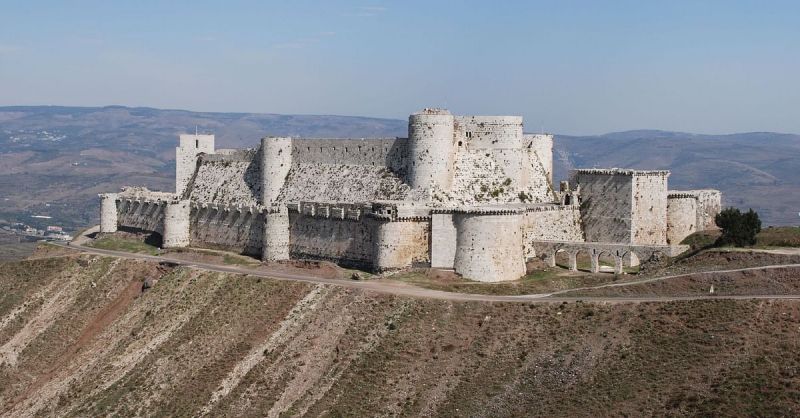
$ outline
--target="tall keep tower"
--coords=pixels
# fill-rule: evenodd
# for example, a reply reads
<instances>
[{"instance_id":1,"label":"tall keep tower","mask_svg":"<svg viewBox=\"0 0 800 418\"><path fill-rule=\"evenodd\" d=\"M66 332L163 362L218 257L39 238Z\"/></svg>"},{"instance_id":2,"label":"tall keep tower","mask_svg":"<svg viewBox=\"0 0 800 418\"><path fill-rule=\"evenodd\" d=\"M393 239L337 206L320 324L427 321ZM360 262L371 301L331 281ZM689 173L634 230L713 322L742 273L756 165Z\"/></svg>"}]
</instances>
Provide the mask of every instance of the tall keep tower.
<instances>
[{"instance_id":1,"label":"tall keep tower","mask_svg":"<svg viewBox=\"0 0 800 418\"><path fill-rule=\"evenodd\" d=\"M446 109L425 109L409 116L408 173L407 183L413 188L418 189L430 188L434 184L446 190L450 188L453 176L454 148L454 117Z\"/></svg>"},{"instance_id":2,"label":"tall keep tower","mask_svg":"<svg viewBox=\"0 0 800 418\"><path fill-rule=\"evenodd\" d=\"M181 134L179 146L176 149L176 194L180 196L183 194L195 170L197 162L197 155L201 153L214 154L215 150L214 143L215 139L214 135L200 134Z\"/></svg>"}]
</instances>

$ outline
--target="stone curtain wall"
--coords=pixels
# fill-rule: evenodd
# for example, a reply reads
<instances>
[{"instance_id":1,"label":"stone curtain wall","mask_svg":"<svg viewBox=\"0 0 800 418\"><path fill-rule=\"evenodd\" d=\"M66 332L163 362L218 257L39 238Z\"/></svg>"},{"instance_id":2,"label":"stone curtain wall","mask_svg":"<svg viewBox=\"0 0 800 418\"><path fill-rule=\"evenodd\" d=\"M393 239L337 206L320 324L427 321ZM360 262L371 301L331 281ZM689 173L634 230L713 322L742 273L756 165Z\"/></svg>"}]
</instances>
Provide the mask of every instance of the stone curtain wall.
<instances>
[{"instance_id":1,"label":"stone curtain wall","mask_svg":"<svg viewBox=\"0 0 800 418\"><path fill-rule=\"evenodd\" d=\"M574 175L574 182L580 185L580 190L582 201L580 207L585 237L587 241L596 242L631 242L632 179L631 175L617 174L609 174L597 172L579 170Z\"/></svg>"},{"instance_id":2,"label":"stone curtain wall","mask_svg":"<svg viewBox=\"0 0 800 418\"><path fill-rule=\"evenodd\" d=\"M163 235L163 225L166 202L162 201L149 201L122 198L117 202L118 212L117 220L119 226L155 232Z\"/></svg>"},{"instance_id":3,"label":"stone curtain wall","mask_svg":"<svg viewBox=\"0 0 800 418\"><path fill-rule=\"evenodd\" d=\"M219 205L242 206L255 206L261 194L260 169L260 163L255 150L247 150L231 155L204 155L200 157L196 172L191 181L188 196L193 201Z\"/></svg>"},{"instance_id":4,"label":"stone curtain wall","mask_svg":"<svg viewBox=\"0 0 800 418\"><path fill-rule=\"evenodd\" d=\"M581 226L581 218L579 206L575 205L565 206L552 205L530 208L524 214L522 222L523 240L525 257L529 258L537 255L533 249L532 242L545 240L550 241L572 241L583 242L584 238Z\"/></svg>"},{"instance_id":5,"label":"stone curtain wall","mask_svg":"<svg viewBox=\"0 0 800 418\"><path fill-rule=\"evenodd\" d=\"M291 259L318 259L329 260L343 265L367 269L372 268L373 256L373 225L369 219L362 217L357 220L341 219L307 216L303 214L289 211L289 216L291 233L289 245Z\"/></svg>"},{"instance_id":6,"label":"stone curtain wall","mask_svg":"<svg viewBox=\"0 0 800 418\"><path fill-rule=\"evenodd\" d=\"M303 164L325 164L358 165L384 167L388 168L402 177L405 169L408 139L403 138L395 139L294 139L292 143L292 159L294 163Z\"/></svg>"},{"instance_id":7,"label":"stone curtain wall","mask_svg":"<svg viewBox=\"0 0 800 418\"><path fill-rule=\"evenodd\" d=\"M407 198L411 189L393 172L383 166L326 164L293 164L277 201L286 202L314 201L321 202L366 202L374 200L402 200Z\"/></svg>"},{"instance_id":8,"label":"stone curtain wall","mask_svg":"<svg viewBox=\"0 0 800 418\"><path fill-rule=\"evenodd\" d=\"M721 195L720 191L711 189L705 189L701 190L694 190L698 197L697 224L698 230L709 230L718 229L715 220L716 215L720 212L722 208Z\"/></svg>"},{"instance_id":9,"label":"stone curtain wall","mask_svg":"<svg viewBox=\"0 0 800 418\"><path fill-rule=\"evenodd\" d=\"M242 208L219 206L206 206L193 204L191 209L190 246L229 250L257 257L261 257L264 226L264 217L262 213L254 208Z\"/></svg>"}]
</instances>

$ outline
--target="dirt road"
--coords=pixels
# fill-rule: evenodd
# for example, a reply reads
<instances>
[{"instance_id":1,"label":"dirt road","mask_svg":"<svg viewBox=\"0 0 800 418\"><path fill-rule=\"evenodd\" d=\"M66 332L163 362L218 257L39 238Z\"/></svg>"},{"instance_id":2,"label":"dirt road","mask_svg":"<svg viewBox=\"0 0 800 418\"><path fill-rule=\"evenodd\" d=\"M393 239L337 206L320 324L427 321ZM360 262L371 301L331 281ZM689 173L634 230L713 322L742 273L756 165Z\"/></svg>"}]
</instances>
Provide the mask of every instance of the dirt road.
<instances>
[{"instance_id":1,"label":"dirt road","mask_svg":"<svg viewBox=\"0 0 800 418\"><path fill-rule=\"evenodd\" d=\"M728 299L736 300L749 299L781 299L800 300L800 295L755 295L717 296L713 295L670 297L574 297L558 296L570 292L612 287L619 287L691 276L695 274L725 274L746 271L800 268L800 264L785 264L724 270L708 271L643 279L621 283L614 283L559 291L550 293L522 295L492 295L449 292L422 288L400 283L376 280L368 281L323 278L308 274L299 274L273 270L262 267L258 270L239 267L188 261L166 256L155 256L86 247L81 244L86 242L85 237L81 237L69 244L55 243L62 247L97 255L172 263L188 267L218 272L321 284L328 284L403 296L439 299L443 300L466 301L543 303L554 303L584 301L614 303L638 302L679 301L683 300ZM86 233L92 233L91 229Z\"/></svg>"}]
</instances>

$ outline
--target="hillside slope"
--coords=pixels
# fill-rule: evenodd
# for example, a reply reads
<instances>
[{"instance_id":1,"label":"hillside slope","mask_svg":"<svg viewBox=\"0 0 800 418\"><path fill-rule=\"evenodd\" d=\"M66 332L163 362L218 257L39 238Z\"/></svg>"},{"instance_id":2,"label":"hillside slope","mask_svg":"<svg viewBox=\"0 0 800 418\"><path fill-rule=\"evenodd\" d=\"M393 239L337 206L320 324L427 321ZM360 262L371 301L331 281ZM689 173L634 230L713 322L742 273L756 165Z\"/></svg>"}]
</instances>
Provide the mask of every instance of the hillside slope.
<instances>
[{"instance_id":1,"label":"hillside slope","mask_svg":"<svg viewBox=\"0 0 800 418\"><path fill-rule=\"evenodd\" d=\"M4 416L58 415L63 416L150 415L173 416L292 416L297 414L336 416L599 416L613 411L621 415L799 415L800 403L800 303L785 301L719 301L624 304L544 304L457 302L396 297L329 286L206 272L139 261L73 255L0 264L0 369L0 410Z\"/></svg>"}]
</instances>

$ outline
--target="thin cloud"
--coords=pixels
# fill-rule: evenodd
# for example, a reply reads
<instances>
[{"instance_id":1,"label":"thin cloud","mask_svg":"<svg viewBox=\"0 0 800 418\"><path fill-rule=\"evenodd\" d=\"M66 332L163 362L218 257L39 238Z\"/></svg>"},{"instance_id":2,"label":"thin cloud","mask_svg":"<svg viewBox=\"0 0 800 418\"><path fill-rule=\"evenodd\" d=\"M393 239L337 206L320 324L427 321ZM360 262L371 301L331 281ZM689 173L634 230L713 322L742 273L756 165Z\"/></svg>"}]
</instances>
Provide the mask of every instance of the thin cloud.
<instances>
[{"instance_id":1,"label":"thin cloud","mask_svg":"<svg viewBox=\"0 0 800 418\"><path fill-rule=\"evenodd\" d=\"M360 6L355 11L343 13L343 16L356 17L373 17L382 14L388 10L386 7L378 6Z\"/></svg>"},{"instance_id":2,"label":"thin cloud","mask_svg":"<svg viewBox=\"0 0 800 418\"><path fill-rule=\"evenodd\" d=\"M336 32L328 31L330 32L323 32L319 33L315 36L295 39L287 42L275 44L272 47L276 49L299 49L311 46L311 45L316 44L322 41L321 37L322 38L328 38L336 35Z\"/></svg>"}]
</instances>

